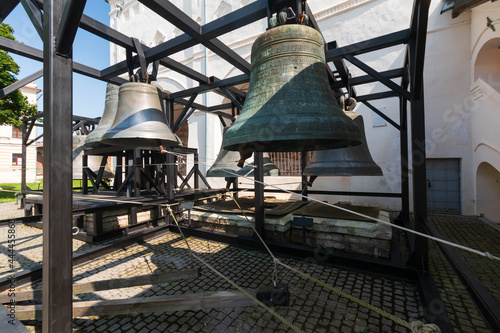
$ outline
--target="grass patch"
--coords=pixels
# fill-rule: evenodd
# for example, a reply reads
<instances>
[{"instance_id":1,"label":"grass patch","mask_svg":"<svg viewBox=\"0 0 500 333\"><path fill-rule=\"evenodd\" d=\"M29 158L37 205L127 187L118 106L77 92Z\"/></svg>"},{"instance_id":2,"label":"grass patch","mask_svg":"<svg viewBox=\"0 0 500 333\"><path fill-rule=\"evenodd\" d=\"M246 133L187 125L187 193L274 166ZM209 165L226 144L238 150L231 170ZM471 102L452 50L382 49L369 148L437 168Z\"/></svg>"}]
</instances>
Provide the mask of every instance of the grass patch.
<instances>
[{"instance_id":1,"label":"grass patch","mask_svg":"<svg viewBox=\"0 0 500 333\"><path fill-rule=\"evenodd\" d=\"M0 203L12 202L16 201L15 192L21 193L21 183L0 183L0 187L4 191L0 191ZM27 186L33 190L43 190L43 179L41 182L27 183ZM80 189L82 186L82 180L73 180L73 189ZM89 180L89 188L93 188L91 183Z\"/></svg>"},{"instance_id":2,"label":"grass patch","mask_svg":"<svg viewBox=\"0 0 500 333\"><path fill-rule=\"evenodd\" d=\"M19 183L0 183L0 187L4 191L0 191L0 203L3 203L16 201L15 192L16 192L21 193L21 184ZM27 186L34 190L42 189L43 186L42 182L37 182L35 183L28 183Z\"/></svg>"}]
</instances>

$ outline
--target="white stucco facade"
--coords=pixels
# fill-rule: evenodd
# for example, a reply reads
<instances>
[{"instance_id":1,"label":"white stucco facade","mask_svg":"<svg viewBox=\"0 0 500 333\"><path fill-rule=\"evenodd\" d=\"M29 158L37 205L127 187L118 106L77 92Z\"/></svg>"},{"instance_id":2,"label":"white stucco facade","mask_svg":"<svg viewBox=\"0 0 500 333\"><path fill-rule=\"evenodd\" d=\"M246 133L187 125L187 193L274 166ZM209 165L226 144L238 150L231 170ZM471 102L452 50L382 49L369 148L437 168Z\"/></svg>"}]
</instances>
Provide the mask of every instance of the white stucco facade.
<instances>
[{"instance_id":1,"label":"white stucco facade","mask_svg":"<svg viewBox=\"0 0 500 333\"><path fill-rule=\"evenodd\" d=\"M22 161L21 157L22 151L22 136L21 131L15 132L12 126L5 125L0 127L0 183L20 183L21 179ZM26 167L27 183L35 182L36 176L36 144L33 144L27 147L27 156ZM27 97L29 103L36 104L36 95L41 90L35 86L37 85L33 82L20 89L23 95ZM36 129L30 134L30 139L34 139L36 136Z\"/></svg>"},{"instance_id":2,"label":"white stucco facade","mask_svg":"<svg viewBox=\"0 0 500 333\"><path fill-rule=\"evenodd\" d=\"M499 201L500 137L496 128L500 122L500 53L500 2L482 4L452 20L450 12L440 14L443 0L432 0L430 10L425 65L426 148L428 159L457 159L460 163L460 197L461 213L465 215L483 214L494 221L499 214L491 206L490 201ZM340 47L409 28L413 1L399 0L308 0L309 5L327 42L336 41ZM399 131L383 121L362 103L354 110L363 116L367 140L373 159L382 169L384 175L379 177L324 177L314 183L313 190L384 192L400 192L400 144ZM147 45L152 47L183 33L135 0L110 0L110 26L125 34L137 38ZM206 113L196 112L189 120L189 147L200 149L201 171L215 161L222 140L222 125L217 117ZM172 58L208 76L215 76L220 79L235 76L241 72L203 46L198 45L173 55ZM202 25L248 4L253 0L194 0L172 0L171 2ZM218 38L249 62L252 42L268 27L263 19ZM379 71L402 68L405 46L396 46L359 56L366 64ZM330 202L349 201L354 204L373 205L388 209L400 209L400 199L367 197L316 196ZM168 69L159 72L159 82L166 91L173 92L196 86L196 82ZM397 98L373 100L372 104L399 124L399 102ZM299 189L299 177L281 177L266 177L265 181L289 189ZM356 87L357 95L363 95L388 90L382 84L374 83ZM197 97L196 102L210 106L222 103L223 97L210 92ZM111 64L125 59L125 50L117 46L111 46ZM353 77L366 74L346 62ZM210 178L211 185L221 187L225 185L224 179ZM486 26L486 16L494 22L496 32ZM251 183L243 178L242 183Z\"/></svg>"}]
</instances>

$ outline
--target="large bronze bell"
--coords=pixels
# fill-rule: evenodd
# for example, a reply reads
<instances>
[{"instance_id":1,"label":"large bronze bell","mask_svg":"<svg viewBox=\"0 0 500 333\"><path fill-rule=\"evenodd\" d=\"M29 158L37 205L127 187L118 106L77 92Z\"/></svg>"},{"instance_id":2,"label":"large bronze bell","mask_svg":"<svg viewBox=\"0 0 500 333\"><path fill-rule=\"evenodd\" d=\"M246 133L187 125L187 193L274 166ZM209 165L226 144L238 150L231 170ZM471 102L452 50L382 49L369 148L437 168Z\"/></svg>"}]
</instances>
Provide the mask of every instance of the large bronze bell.
<instances>
[{"instance_id":1,"label":"large bronze bell","mask_svg":"<svg viewBox=\"0 0 500 333\"><path fill-rule=\"evenodd\" d=\"M364 124L362 116L352 111L345 111L346 115L350 117L362 130L362 144L350 147L328 150L314 151L312 155L311 161L303 171L303 175L320 176L382 176L383 174L380 167L374 162L368 148L364 128Z\"/></svg>"},{"instance_id":2,"label":"large bronze bell","mask_svg":"<svg viewBox=\"0 0 500 333\"><path fill-rule=\"evenodd\" d=\"M118 104L118 100L119 86L112 84L108 83L106 90L105 107L102 116L96 129L94 129L86 138L85 143L85 147L96 148L103 144L100 142L103 136L106 132L111 126L114 120L116 113Z\"/></svg>"},{"instance_id":3,"label":"large bronze bell","mask_svg":"<svg viewBox=\"0 0 500 333\"><path fill-rule=\"evenodd\" d=\"M255 164L252 163L241 168L237 166L240 156L238 152L234 151L230 151L223 149L224 142L223 142L219 153L214 163L207 172L207 177L236 177L240 176L253 177ZM279 176L279 169L275 166L267 153L263 153L263 166L264 176ZM224 134L226 133L229 127L224 127Z\"/></svg>"},{"instance_id":4,"label":"large bronze bell","mask_svg":"<svg viewBox=\"0 0 500 333\"><path fill-rule=\"evenodd\" d=\"M327 78L323 38L319 32L309 26L290 24L273 28L260 35L252 46L252 66L248 94L241 113L226 134L223 148L228 150L285 151L319 150L346 147L361 143L361 133L359 128L343 113L334 97Z\"/></svg>"},{"instance_id":5,"label":"large bronze bell","mask_svg":"<svg viewBox=\"0 0 500 333\"><path fill-rule=\"evenodd\" d=\"M122 85L119 90L119 95L116 115L112 125L103 136L102 143L124 147L150 148L161 146L174 146L179 144L178 140L167 124L166 116L162 108L162 92L158 85L138 82L130 82Z\"/></svg>"}]
</instances>

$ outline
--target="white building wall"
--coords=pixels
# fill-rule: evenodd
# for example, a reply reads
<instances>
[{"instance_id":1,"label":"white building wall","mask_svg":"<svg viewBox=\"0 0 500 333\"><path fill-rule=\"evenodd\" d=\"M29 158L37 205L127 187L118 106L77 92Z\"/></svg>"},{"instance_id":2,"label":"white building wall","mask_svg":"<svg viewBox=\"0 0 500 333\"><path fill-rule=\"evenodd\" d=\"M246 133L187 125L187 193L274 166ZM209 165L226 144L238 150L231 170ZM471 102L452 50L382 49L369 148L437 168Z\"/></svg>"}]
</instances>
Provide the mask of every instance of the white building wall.
<instances>
[{"instance_id":1,"label":"white building wall","mask_svg":"<svg viewBox=\"0 0 500 333\"><path fill-rule=\"evenodd\" d=\"M497 126L500 122L500 3L493 2L484 4L475 8L471 12L471 30L470 51L469 55L471 76L470 94L474 102L471 114L472 149L473 159L471 176L475 192L476 204L474 214L484 214L487 218L500 223L500 217L498 208L500 200L498 186L498 176L500 168L500 137ZM493 21L495 31L486 25L487 17Z\"/></svg>"},{"instance_id":2,"label":"white building wall","mask_svg":"<svg viewBox=\"0 0 500 333\"><path fill-rule=\"evenodd\" d=\"M457 158L461 160L462 176L462 213L468 215L475 215L475 172L482 159L474 160L474 133L481 131L471 118L471 111L474 106L470 84L475 82L471 69L480 46L494 35L484 24L486 13L496 22L500 16L491 10L498 7L499 3L491 3L480 6L471 13L464 13L454 20L449 13L439 14L444 1L434 0L431 3L424 74L425 78L427 149L427 158ZM327 42L336 40L340 47L409 28L413 1L395 0L308 0L309 4ZM361 104L354 110L363 116L368 144L374 160L383 169L384 177L322 177L314 183L313 190L349 191L400 192L400 141L399 132L389 124L385 124L370 110ZM111 25L125 34L139 38L147 45L154 46L159 42L173 38L182 32L141 5L139 11L133 11L138 1L110 0L111 10ZM189 147L198 148L202 164L199 169L204 170L203 163L210 165L215 159L221 144L222 127L217 117L196 111L189 121ZM241 72L203 46L198 45L171 57L206 75L221 78L231 77ZM202 25L252 2L247 0L188 1L172 0L174 4ZM219 37L226 44L245 59L250 60L251 46L256 37L267 28L265 19ZM362 61L377 70L382 71L403 67L404 45L358 56ZM337 197L316 196L320 200L337 201L350 201L354 204L375 205L389 209L400 209L400 199L341 196ZM172 92L192 87L198 83L169 70L163 70L159 76L165 89ZM371 101L371 103L399 124L399 103L397 98ZM300 189L300 177L267 177L265 181L289 189ZM356 86L357 95L376 93L388 89L378 83ZM224 97L211 93L198 97L196 102L211 106L222 103ZM111 62L125 60L124 49L117 48L118 52L112 48ZM362 71L346 62L352 76L365 75ZM211 178L210 183L218 188L225 184L224 180ZM116 3L124 3L119 11L115 7ZM241 179L243 183L251 184L249 180Z\"/></svg>"},{"instance_id":3,"label":"white building wall","mask_svg":"<svg viewBox=\"0 0 500 333\"><path fill-rule=\"evenodd\" d=\"M21 183L21 173L22 165L20 159L17 166L12 165L13 163L13 154L22 154L22 138L13 138L13 130L12 126L5 125L0 127L0 183ZM33 144L27 147L27 162L26 167L27 183L35 182L36 174L36 144ZM27 97L30 103L35 104L36 102L36 95L39 90L32 82L29 87L21 88L23 95ZM34 129L30 135L30 139L34 139L36 136L36 130Z\"/></svg>"}]
</instances>

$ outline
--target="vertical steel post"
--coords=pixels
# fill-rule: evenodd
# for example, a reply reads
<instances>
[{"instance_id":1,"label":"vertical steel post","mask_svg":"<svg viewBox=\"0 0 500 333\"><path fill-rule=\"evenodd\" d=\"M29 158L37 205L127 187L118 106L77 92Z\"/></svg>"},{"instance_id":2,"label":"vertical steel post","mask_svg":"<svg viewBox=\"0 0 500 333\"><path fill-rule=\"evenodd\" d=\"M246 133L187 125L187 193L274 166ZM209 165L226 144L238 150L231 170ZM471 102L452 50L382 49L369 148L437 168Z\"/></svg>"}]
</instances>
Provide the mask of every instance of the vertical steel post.
<instances>
[{"instance_id":1,"label":"vertical steel post","mask_svg":"<svg viewBox=\"0 0 500 333\"><path fill-rule=\"evenodd\" d=\"M400 97L400 156L401 178L402 207L401 217L402 221L407 222L410 220L410 209L409 186L408 159L408 136L407 107L407 101L404 97Z\"/></svg>"},{"instance_id":2,"label":"vertical steel post","mask_svg":"<svg viewBox=\"0 0 500 333\"><path fill-rule=\"evenodd\" d=\"M194 188L197 189L199 188L199 172L200 174L199 167L199 159L198 152L195 152L194 155L194 166L195 170L194 175Z\"/></svg>"},{"instance_id":3,"label":"vertical steel post","mask_svg":"<svg viewBox=\"0 0 500 333\"><path fill-rule=\"evenodd\" d=\"M43 217L43 300L42 327L43 333L71 332L72 326L72 149L72 57L61 57L56 53L54 44L66 1L60 0L44 0L44 18L43 23L44 61L44 170Z\"/></svg>"},{"instance_id":4,"label":"vertical steel post","mask_svg":"<svg viewBox=\"0 0 500 333\"><path fill-rule=\"evenodd\" d=\"M22 158L21 189L22 199L21 204L24 208L25 204L25 200L26 194L24 193L27 189L27 179L26 181L27 173L27 143L29 134L27 130L26 122L23 122L22 129ZM29 212L25 211L25 216L27 216Z\"/></svg>"},{"instance_id":5,"label":"vertical steel post","mask_svg":"<svg viewBox=\"0 0 500 333\"><path fill-rule=\"evenodd\" d=\"M415 225L415 230L421 232L425 232L425 221L427 217L427 198L426 173L425 119L424 91L423 82L423 73L428 20L430 0L416 0L412 16L411 30L410 43L409 41L410 90L412 94L411 107L411 135L412 139L411 143L413 176L413 205ZM428 271L428 239L423 237L415 236L415 250L413 254L413 261L416 267L422 271Z\"/></svg>"},{"instance_id":6,"label":"vertical steel post","mask_svg":"<svg viewBox=\"0 0 500 333\"><path fill-rule=\"evenodd\" d=\"M424 100L423 99L417 99L411 102L412 141L412 155L413 177L413 202L415 226L415 230L423 233L427 233L424 226L427 215L427 198L426 175L425 131L424 108ZM428 271L428 239L420 236L415 236L415 243L414 263L418 269Z\"/></svg>"},{"instance_id":7,"label":"vertical steel post","mask_svg":"<svg viewBox=\"0 0 500 333\"><path fill-rule=\"evenodd\" d=\"M175 200L175 191L177 175L176 171L175 160L175 156L171 154L169 149L169 153L166 154L166 161L167 167L166 165L167 181L167 196L169 200ZM166 103L166 112L168 123L171 129L174 122L174 102L172 99L168 99Z\"/></svg>"},{"instance_id":8,"label":"vertical steel post","mask_svg":"<svg viewBox=\"0 0 500 333\"><path fill-rule=\"evenodd\" d=\"M167 153L166 157L167 171L167 196L169 200L174 200L175 198L175 182L177 175L176 176L175 160L175 156L170 153Z\"/></svg>"},{"instance_id":9,"label":"vertical steel post","mask_svg":"<svg viewBox=\"0 0 500 333\"><path fill-rule=\"evenodd\" d=\"M84 153L82 156L82 194L88 194L88 177L87 173L88 169L88 155Z\"/></svg>"},{"instance_id":10,"label":"vertical steel post","mask_svg":"<svg viewBox=\"0 0 500 333\"><path fill-rule=\"evenodd\" d=\"M133 177L134 181L133 184L133 189L134 197L139 197L141 194L141 186L142 188L141 179L141 174L140 169L142 166L141 150L139 148L135 148L133 151L133 167L134 173Z\"/></svg>"},{"instance_id":11,"label":"vertical steel post","mask_svg":"<svg viewBox=\"0 0 500 333\"><path fill-rule=\"evenodd\" d=\"M262 183L264 179L263 164L263 152L254 152L254 162L257 167L254 172L254 179L257 181L254 183L255 203L255 227L256 231L260 234L263 239L265 239L265 219L264 196L264 186Z\"/></svg>"}]
</instances>

